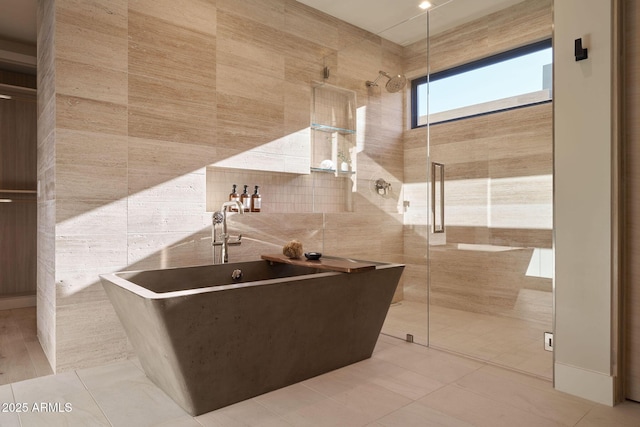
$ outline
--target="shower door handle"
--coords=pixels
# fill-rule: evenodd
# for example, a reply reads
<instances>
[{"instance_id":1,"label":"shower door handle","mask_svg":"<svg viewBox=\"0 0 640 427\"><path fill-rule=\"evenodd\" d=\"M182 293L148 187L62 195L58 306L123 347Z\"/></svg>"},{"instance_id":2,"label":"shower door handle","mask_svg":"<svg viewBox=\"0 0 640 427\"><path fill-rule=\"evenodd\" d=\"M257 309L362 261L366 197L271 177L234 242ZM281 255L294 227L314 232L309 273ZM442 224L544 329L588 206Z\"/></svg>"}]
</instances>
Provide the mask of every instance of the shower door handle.
<instances>
[{"instance_id":1,"label":"shower door handle","mask_svg":"<svg viewBox=\"0 0 640 427\"><path fill-rule=\"evenodd\" d=\"M433 233L445 233L445 215L444 210L445 206L444 193L445 189L444 182L445 165L440 163L432 162L431 175L431 207L433 228L432 229Z\"/></svg>"}]
</instances>

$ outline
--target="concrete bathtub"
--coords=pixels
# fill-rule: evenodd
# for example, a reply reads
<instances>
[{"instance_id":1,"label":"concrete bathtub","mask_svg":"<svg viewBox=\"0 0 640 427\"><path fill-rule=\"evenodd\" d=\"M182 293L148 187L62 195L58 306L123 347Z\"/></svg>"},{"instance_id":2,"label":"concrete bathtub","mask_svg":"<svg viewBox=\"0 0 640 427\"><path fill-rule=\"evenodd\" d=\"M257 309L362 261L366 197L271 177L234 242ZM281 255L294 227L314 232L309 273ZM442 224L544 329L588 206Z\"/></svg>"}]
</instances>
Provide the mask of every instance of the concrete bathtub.
<instances>
[{"instance_id":1,"label":"concrete bathtub","mask_svg":"<svg viewBox=\"0 0 640 427\"><path fill-rule=\"evenodd\" d=\"M265 261L248 262L161 270L124 272L102 275L101 280L148 377L191 415L198 415L332 370L371 357L404 265L376 263L376 269L357 273L322 272L310 267L272 263ZM238 269L244 274L240 280L232 280L232 272Z\"/></svg>"}]
</instances>

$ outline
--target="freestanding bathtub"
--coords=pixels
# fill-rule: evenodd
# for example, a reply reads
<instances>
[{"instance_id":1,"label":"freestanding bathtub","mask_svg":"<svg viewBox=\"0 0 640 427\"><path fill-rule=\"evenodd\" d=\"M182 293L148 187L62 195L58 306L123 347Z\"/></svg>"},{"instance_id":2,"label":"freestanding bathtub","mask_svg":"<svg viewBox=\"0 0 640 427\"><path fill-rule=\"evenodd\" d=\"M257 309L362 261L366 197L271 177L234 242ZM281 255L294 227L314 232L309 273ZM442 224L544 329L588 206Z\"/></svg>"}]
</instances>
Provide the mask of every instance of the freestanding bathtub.
<instances>
[{"instance_id":1,"label":"freestanding bathtub","mask_svg":"<svg viewBox=\"0 0 640 427\"><path fill-rule=\"evenodd\" d=\"M247 262L159 270L121 272L99 276L148 377L191 415L198 415L332 370L371 357L404 265L377 263L375 269L357 273L322 272L310 267L272 263L262 260ZM231 277L234 270L242 270L242 278L236 281Z\"/></svg>"}]
</instances>

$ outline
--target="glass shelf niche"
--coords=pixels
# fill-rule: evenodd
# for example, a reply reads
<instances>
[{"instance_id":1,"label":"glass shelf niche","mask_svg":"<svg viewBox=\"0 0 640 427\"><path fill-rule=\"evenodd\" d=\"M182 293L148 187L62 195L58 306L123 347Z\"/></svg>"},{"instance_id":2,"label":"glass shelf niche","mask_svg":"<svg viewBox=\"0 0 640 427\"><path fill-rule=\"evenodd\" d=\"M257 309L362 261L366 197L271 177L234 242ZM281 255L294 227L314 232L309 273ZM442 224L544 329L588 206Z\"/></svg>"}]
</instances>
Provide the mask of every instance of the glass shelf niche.
<instances>
[{"instance_id":1,"label":"glass shelf niche","mask_svg":"<svg viewBox=\"0 0 640 427\"><path fill-rule=\"evenodd\" d=\"M325 83L314 83L313 87L312 108L312 126L319 130L332 131L338 131L344 133L355 133L356 129L356 95L355 91L342 88Z\"/></svg>"},{"instance_id":2,"label":"glass shelf niche","mask_svg":"<svg viewBox=\"0 0 640 427\"><path fill-rule=\"evenodd\" d=\"M326 173L337 174L341 176L343 175L346 176L350 176L355 174L355 171L348 170L348 171L332 169L321 168L317 167L311 167L310 169L312 173L313 172Z\"/></svg>"},{"instance_id":3,"label":"glass shelf niche","mask_svg":"<svg viewBox=\"0 0 640 427\"><path fill-rule=\"evenodd\" d=\"M330 133L337 132L341 134L354 134L357 132L356 131L352 129L348 129L340 128L332 126L325 125L313 123L311 125L311 129L319 131L324 132Z\"/></svg>"},{"instance_id":4,"label":"glass shelf niche","mask_svg":"<svg viewBox=\"0 0 640 427\"><path fill-rule=\"evenodd\" d=\"M356 92L324 83L314 83L312 100L311 135L311 172L317 172L332 173L337 177L351 176L356 174ZM347 168L342 167L346 162Z\"/></svg>"}]
</instances>

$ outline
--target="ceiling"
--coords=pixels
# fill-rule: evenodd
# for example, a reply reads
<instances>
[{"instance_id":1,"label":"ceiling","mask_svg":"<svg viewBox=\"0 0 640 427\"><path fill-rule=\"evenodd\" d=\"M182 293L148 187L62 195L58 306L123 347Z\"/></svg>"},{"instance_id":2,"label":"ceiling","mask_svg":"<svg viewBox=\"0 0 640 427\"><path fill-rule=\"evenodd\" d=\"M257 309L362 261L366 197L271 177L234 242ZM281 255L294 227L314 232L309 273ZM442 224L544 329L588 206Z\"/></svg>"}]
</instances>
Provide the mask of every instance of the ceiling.
<instances>
[{"instance_id":1,"label":"ceiling","mask_svg":"<svg viewBox=\"0 0 640 427\"><path fill-rule=\"evenodd\" d=\"M302 3L388 39L401 45L407 45L426 37L427 14L418 7L419 0L297 0ZM37 37L36 22L36 0L0 0L0 62L20 61L21 57L32 56L35 61L35 46ZM524 0L431 0L433 5L429 13L429 31L432 35L517 3Z\"/></svg>"},{"instance_id":2,"label":"ceiling","mask_svg":"<svg viewBox=\"0 0 640 427\"><path fill-rule=\"evenodd\" d=\"M384 38L404 46L425 38L427 29L427 13L418 7L422 0L296 0L302 3L376 34ZM433 35L477 18L524 1L525 0L431 0L432 6L429 10L429 33Z\"/></svg>"}]
</instances>

